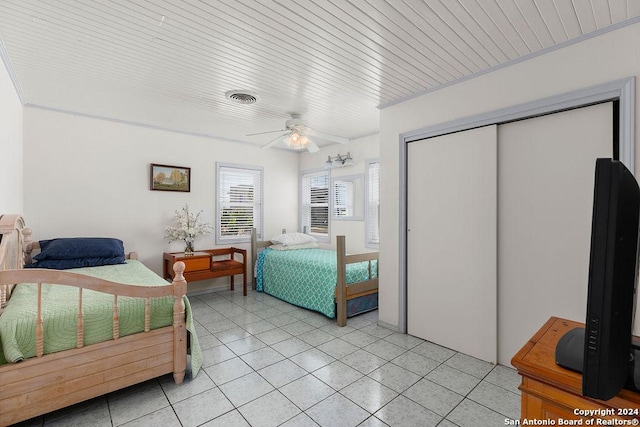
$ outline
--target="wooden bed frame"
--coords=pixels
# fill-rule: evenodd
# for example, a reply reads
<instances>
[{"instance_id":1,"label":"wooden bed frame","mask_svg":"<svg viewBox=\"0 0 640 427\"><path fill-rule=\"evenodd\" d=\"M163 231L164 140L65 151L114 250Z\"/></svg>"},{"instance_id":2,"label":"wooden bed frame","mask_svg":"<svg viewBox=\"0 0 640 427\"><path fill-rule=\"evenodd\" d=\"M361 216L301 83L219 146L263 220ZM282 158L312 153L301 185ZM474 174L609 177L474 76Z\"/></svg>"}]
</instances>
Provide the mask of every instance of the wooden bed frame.
<instances>
[{"instance_id":1,"label":"wooden bed frame","mask_svg":"<svg viewBox=\"0 0 640 427\"><path fill-rule=\"evenodd\" d=\"M145 332L118 338L119 317L116 305L113 314L114 338L109 341L86 346L82 344L83 331L82 316L79 316L77 329L78 343L77 348L50 354L43 355L42 317L40 307L40 284L38 288L38 314L36 322L36 357L19 362L0 365L0 426L4 426L31 418L172 372L176 384L184 380L187 358L187 338L184 297L188 288L183 276L184 263L179 262L174 265L175 277L172 284L151 287L120 284L67 271L39 269L22 269L32 246L29 241L30 230L26 228L23 218L18 215L2 215L0 221L0 315L10 297L14 283L44 283L69 285L79 288L80 301L83 288L114 295L114 301L119 296L141 297L146 299L145 318ZM173 326L150 330L150 298L173 296L174 302Z\"/></svg>"},{"instance_id":2,"label":"wooden bed frame","mask_svg":"<svg viewBox=\"0 0 640 427\"><path fill-rule=\"evenodd\" d=\"M347 301L356 298L372 294L378 292L378 274L373 278L372 261L378 261L378 252L373 252L347 255L346 250L345 236L341 235L337 237L336 247L337 263L337 274L335 295L336 307L336 318L338 326L346 326L347 320ZM349 263L368 262L368 280L360 282L348 284L346 282L346 270ZM252 266L255 270L258 252L262 249L273 244L269 241L261 241L257 240L256 230L253 228L251 238ZM253 286L255 290L256 279L254 273L253 282Z\"/></svg>"}]
</instances>

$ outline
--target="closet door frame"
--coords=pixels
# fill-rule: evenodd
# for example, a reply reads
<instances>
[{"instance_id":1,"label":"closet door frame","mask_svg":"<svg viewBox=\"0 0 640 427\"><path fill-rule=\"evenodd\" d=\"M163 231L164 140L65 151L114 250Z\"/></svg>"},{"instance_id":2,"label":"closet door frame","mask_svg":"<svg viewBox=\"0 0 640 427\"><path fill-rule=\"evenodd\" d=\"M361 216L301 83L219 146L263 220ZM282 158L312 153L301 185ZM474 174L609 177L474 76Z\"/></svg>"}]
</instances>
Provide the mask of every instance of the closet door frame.
<instances>
[{"instance_id":1,"label":"closet door frame","mask_svg":"<svg viewBox=\"0 0 640 427\"><path fill-rule=\"evenodd\" d=\"M605 102L612 101L618 106L618 127L613 131L618 133L618 144L617 149L618 159L624 163L628 169L635 172L634 163L635 149L634 145L635 125L635 77L623 79L541 99L444 123L405 133L399 134L399 161L400 203L399 238L399 265L398 332L407 333L407 182L407 145L412 142L424 139L472 129L488 125L507 123L512 121L525 119Z\"/></svg>"}]
</instances>

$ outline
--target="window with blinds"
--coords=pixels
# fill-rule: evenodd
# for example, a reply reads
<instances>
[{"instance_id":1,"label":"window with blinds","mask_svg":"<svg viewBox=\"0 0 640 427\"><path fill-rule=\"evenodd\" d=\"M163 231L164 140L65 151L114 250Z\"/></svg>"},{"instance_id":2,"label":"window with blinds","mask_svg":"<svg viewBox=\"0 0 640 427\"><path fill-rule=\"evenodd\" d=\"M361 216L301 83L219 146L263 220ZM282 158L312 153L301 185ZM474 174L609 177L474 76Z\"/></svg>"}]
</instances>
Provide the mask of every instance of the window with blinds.
<instances>
[{"instance_id":1,"label":"window with blinds","mask_svg":"<svg viewBox=\"0 0 640 427\"><path fill-rule=\"evenodd\" d=\"M379 248L379 233L380 193L380 164L378 159L366 161L366 181L365 185L367 194L366 201L365 223L366 231L366 247Z\"/></svg>"},{"instance_id":2,"label":"window with blinds","mask_svg":"<svg viewBox=\"0 0 640 427\"><path fill-rule=\"evenodd\" d=\"M329 240L329 171L319 171L321 172L303 173L301 185L302 191L301 223L304 231L314 235L321 240Z\"/></svg>"},{"instance_id":3,"label":"window with blinds","mask_svg":"<svg viewBox=\"0 0 640 427\"><path fill-rule=\"evenodd\" d=\"M217 214L216 243L220 244L236 242L246 242L250 240L251 230L255 227L259 238L262 234L262 193L263 169L259 167L243 166L222 164L218 163L217 168L218 195L217 200Z\"/></svg>"}]
</instances>

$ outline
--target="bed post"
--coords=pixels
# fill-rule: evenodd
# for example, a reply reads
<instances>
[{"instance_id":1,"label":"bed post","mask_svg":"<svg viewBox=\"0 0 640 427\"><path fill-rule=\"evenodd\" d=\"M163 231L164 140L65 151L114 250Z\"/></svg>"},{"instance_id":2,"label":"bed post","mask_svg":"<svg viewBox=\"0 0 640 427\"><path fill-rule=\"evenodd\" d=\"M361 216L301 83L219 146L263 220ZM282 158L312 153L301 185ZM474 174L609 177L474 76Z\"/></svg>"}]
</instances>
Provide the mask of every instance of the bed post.
<instances>
[{"instance_id":1,"label":"bed post","mask_svg":"<svg viewBox=\"0 0 640 427\"><path fill-rule=\"evenodd\" d=\"M180 261L175 263L173 267L175 274L172 282L173 288L174 307L173 312L174 344L173 357L174 368L173 375L175 383L178 384L182 383L184 379L186 367L187 339L187 335L185 319L185 306L184 299L187 289L187 284L183 274L186 265Z\"/></svg>"},{"instance_id":2,"label":"bed post","mask_svg":"<svg viewBox=\"0 0 640 427\"><path fill-rule=\"evenodd\" d=\"M0 270L17 269L23 268L25 262L24 241L25 224L22 216L13 214L0 214ZM10 296L14 285L8 284L0 285L0 313L3 311ZM30 230L26 233L30 236Z\"/></svg>"},{"instance_id":3,"label":"bed post","mask_svg":"<svg viewBox=\"0 0 640 427\"><path fill-rule=\"evenodd\" d=\"M256 289L255 267L257 258L257 235L256 228L252 228L251 233L251 254L252 262L251 266L252 272L251 276L252 278L252 289Z\"/></svg>"},{"instance_id":4,"label":"bed post","mask_svg":"<svg viewBox=\"0 0 640 427\"><path fill-rule=\"evenodd\" d=\"M337 257L337 279L336 288L337 322L338 326L345 326L347 321L346 276L346 269L345 258L346 254L345 241L345 236L337 236L337 245L336 249Z\"/></svg>"}]
</instances>

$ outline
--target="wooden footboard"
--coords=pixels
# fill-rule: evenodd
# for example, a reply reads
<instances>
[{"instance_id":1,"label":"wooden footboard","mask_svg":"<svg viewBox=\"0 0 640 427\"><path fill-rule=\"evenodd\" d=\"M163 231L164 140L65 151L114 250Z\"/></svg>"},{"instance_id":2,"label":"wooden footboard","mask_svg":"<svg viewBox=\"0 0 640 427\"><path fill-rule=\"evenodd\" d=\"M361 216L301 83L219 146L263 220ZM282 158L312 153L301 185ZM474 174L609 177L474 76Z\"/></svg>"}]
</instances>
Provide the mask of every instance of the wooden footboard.
<instances>
[{"instance_id":1,"label":"wooden footboard","mask_svg":"<svg viewBox=\"0 0 640 427\"><path fill-rule=\"evenodd\" d=\"M347 322L347 301L356 298L372 294L378 292L378 277L377 270L378 252L355 254L347 255L346 250L346 240L345 236L337 236L337 245L336 249L337 265L337 272L335 296L336 306L336 318L338 326L345 326ZM356 283L346 284L346 276L347 264L368 262L368 280ZM271 245L270 241L257 241L256 230L253 228L251 242L252 264L254 271L257 260L257 256L259 251ZM253 273L253 288L255 289L256 278ZM373 261L376 261L375 268Z\"/></svg>"},{"instance_id":2,"label":"wooden footboard","mask_svg":"<svg viewBox=\"0 0 640 427\"><path fill-rule=\"evenodd\" d=\"M0 425L4 426L28 419L169 373L174 371L174 331L172 326L144 333L123 337L116 341L110 341L30 359L14 364L0 366Z\"/></svg>"},{"instance_id":3,"label":"wooden footboard","mask_svg":"<svg viewBox=\"0 0 640 427\"><path fill-rule=\"evenodd\" d=\"M0 427L24 420L166 374L172 373L176 383L181 383L185 375L187 360L187 338L184 297L188 288L183 275L185 265L181 261L174 264L175 277L172 284L156 286L137 286L117 283L68 271L41 269L22 269L26 251L23 233L25 226L21 217L4 215L0 219L0 270L0 290L5 298L9 298L11 289L15 283L35 283L37 288L36 326L35 330L36 356L20 362L0 365ZM76 331L76 348L44 355L44 340L42 302L42 284L65 285L78 288L78 319ZM85 346L82 307L82 294L85 289L113 295L113 340ZM119 337L120 320L118 310L118 297L136 297L145 299L144 332L123 337ZM151 298L173 296L173 318L171 326L151 330Z\"/></svg>"},{"instance_id":4,"label":"wooden footboard","mask_svg":"<svg viewBox=\"0 0 640 427\"><path fill-rule=\"evenodd\" d=\"M0 271L0 285L15 283L36 283L38 288L38 298L35 336L37 357L13 364L0 365L0 425L7 425L80 402L128 386L169 373L173 373L174 381L180 384L185 377L187 346L184 297L188 288L183 276L184 262L174 264L175 278L171 285L161 286L138 286L121 284L66 271L39 269L29 269ZM78 288L77 348L50 354L43 354L43 322L41 294L42 283L73 286ZM113 340L87 346L83 345L82 293L85 289L111 294L114 298L113 321ZM118 337L119 321L117 297L136 297L145 299L145 332L123 337ZM150 302L153 298L170 296L174 298L173 325L158 329L150 330Z\"/></svg>"},{"instance_id":5,"label":"wooden footboard","mask_svg":"<svg viewBox=\"0 0 640 427\"><path fill-rule=\"evenodd\" d=\"M359 297L364 296L378 292L377 262L375 268L375 278L374 273L373 260L378 261L378 252L346 255L346 247L345 236L337 236L337 271L336 298L337 324L340 326L345 326L347 321L347 301ZM368 280L360 282L348 284L346 282L346 272L348 264L361 262L368 262Z\"/></svg>"}]
</instances>

